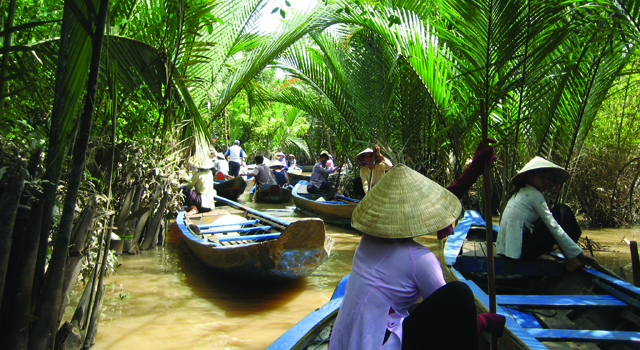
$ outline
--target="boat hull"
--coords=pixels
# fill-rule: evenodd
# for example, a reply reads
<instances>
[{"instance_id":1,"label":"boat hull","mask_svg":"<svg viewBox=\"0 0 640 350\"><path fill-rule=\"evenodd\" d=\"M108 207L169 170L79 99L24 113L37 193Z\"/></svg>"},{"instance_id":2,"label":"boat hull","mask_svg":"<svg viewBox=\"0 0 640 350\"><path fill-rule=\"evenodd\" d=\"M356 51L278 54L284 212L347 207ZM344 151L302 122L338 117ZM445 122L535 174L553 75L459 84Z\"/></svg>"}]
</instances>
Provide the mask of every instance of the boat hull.
<instances>
[{"instance_id":1,"label":"boat hull","mask_svg":"<svg viewBox=\"0 0 640 350\"><path fill-rule=\"evenodd\" d=\"M353 211L357 205L358 201L344 197L343 198L348 202L328 201L317 201L312 199L320 196L302 193L303 187L308 185L308 181L302 180L297 183L292 193L296 209L310 216L316 216L328 223L339 225L350 225Z\"/></svg>"},{"instance_id":2,"label":"boat hull","mask_svg":"<svg viewBox=\"0 0 640 350\"><path fill-rule=\"evenodd\" d=\"M273 204L290 202L292 198L292 193L291 189L285 188L275 185L267 189L257 191L252 194L252 198L257 202L262 203L271 203Z\"/></svg>"},{"instance_id":3,"label":"boat hull","mask_svg":"<svg viewBox=\"0 0 640 350\"><path fill-rule=\"evenodd\" d=\"M213 184L216 191L216 195L233 201L236 201L241 194L243 194L247 186L246 181L240 176L231 179L223 182Z\"/></svg>"},{"instance_id":4,"label":"boat hull","mask_svg":"<svg viewBox=\"0 0 640 350\"><path fill-rule=\"evenodd\" d=\"M212 224L218 218L228 214L244 215L248 219L261 219L261 215L257 215L257 211L238 210L233 204L228 204L233 208L227 209L222 208L191 218L185 219L184 212L180 212L176 220L188 247L203 264L215 269L243 279L296 279L304 277L312 273L329 255L333 245L333 239L325 234L324 223L318 219L305 219L289 223L275 218L266 221L269 225L278 226L281 231L277 239L260 240L226 246L220 246L210 240L195 234L189 228L189 224L202 225Z\"/></svg>"},{"instance_id":5,"label":"boat hull","mask_svg":"<svg viewBox=\"0 0 640 350\"><path fill-rule=\"evenodd\" d=\"M533 261L524 261L495 256L495 282L497 313L507 316L505 332L499 339L500 346L507 349L540 349L575 348L596 349L608 349L614 344L615 349L640 349L640 321L638 317L640 306L636 299L640 296L640 288L631 285L624 281L587 268L567 273L563 261L558 260L552 255L545 255ZM445 247L445 261L454 279L466 283L473 291L478 312L488 312L490 303L486 290L486 247L483 240L466 239L476 232L485 233L484 222L478 213L468 211L456 227L453 235L449 237Z\"/></svg>"}]
</instances>

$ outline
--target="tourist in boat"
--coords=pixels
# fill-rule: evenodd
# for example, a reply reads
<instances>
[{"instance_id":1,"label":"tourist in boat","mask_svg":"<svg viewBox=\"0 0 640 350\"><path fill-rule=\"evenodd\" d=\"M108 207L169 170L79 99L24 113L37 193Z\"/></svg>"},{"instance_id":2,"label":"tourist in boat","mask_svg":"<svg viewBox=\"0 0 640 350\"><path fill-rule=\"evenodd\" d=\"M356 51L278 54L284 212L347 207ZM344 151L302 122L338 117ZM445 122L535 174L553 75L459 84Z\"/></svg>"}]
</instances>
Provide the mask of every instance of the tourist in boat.
<instances>
[{"instance_id":1,"label":"tourist in boat","mask_svg":"<svg viewBox=\"0 0 640 350\"><path fill-rule=\"evenodd\" d=\"M260 155L255 157L255 161L256 165L253 171L255 187L251 190L255 190L255 188L263 189L267 189L272 185L276 184L270 169L264 163L264 157Z\"/></svg>"},{"instance_id":2,"label":"tourist in boat","mask_svg":"<svg viewBox=\"0 0 640 350\"><path fill-rule=\"evenodd\" d=\"M290 171L299 170L299 167L297 167L297 162L294 154L289 154L289 155L286 160L287 167L287 171Z\"/></svg>"},{"instance_id":3,"label":"tourist in boat","mask_svg":"<svg viewBox=\"0 0 640 350\"><path fill-rule=\"evenodd\" d=\"M441 266L435 254L412 238L435 232L452 224L461 212L461 204L456 196L438 184L404 165L397 165L391 169L357 206L352 215L352 226L363 234L355 254L343 301L334 326L329 345L329 349L458 349L478 349L478 333L485 331L501 334L505 321L504 316L488 313L477 315L472 291L466 284L459 282L446 283ZM424 300L409 314L410 310L420 299Z\"/></svg>"},{"instance_id":4,"label":"tourist in boat","mask_svg":"<svg viewBox=\"0 0 640 350\"><path fill-rule=\"evenodd\" d=\"M213 168L213 163L210 158L200 161L192 161L192 164L196 169L192 176L191 181L180 189L184 197L184 205L188 207L187 211L184 215L189 216L210 211L215 207L214 200L216 193L214 186L214 180L211 168Z\"/></svg>"},{"instance_id":5,"label":"tourist in boat","mask_svg":"<svg viewBox=\"0 0 640 350\"><path fill-rule=\"evenodd\" d=\"M328 178L330 174L342 168L342 163L337 168L327 165L330 156L327 151L322 151L319 156L319 161L314 165L307 190L309 193L316 194L321 194L326 200L332 200L336 198L335 190Z\"/></svg>"},{"instance_id":6,"label":"tourist in boat","mask_svg":"<svg viewBox=\"0 0 640 350\"><path fill-rule=\"evenodd\" d=\"M501 216L500 227L497 240L497 253L515 259L531 260L551 250L557 244L566 258L566 270L572 271L583 265L597 266L597 262L590 254L585 254L576 243L581 235L581 230L573 213L568 206L559 203L550 211L542 193L549 189L556 188L569 178L569 173L564 169L551 162L540 157L535 157L522 168L511 180L514 190Z\"/></svg>"},{"instance_id":7,"label":"tourist in boat","mask_svg":"<svg viewBox=\"0 0 640 350\"><path fill-rule=\"evenodd\" d=\"M283 152L279 152L275 154L276 158L272 163L276 162L282 165L282 166L286 171L288 168L287 162L285 158L286 157L284 153Z\"/></svg>"},{"instance_id":8,"label":"tourist in boat","mask_svg":"<svg viewBox=\"0 0 640 350\"><path fill-rule=\"evenodd\" d=\"M288 187L290 183L288 176L282 164L283 163L277 162L279 161L274 161L269 167L271 170L273 177L278 185L282 187Z\"/></svg>"},{"instance_id":9,"label":"tourist in boat","mask_svg":"<svg viewBox=\"0 0 640 350\"><path fill-rule=\"evenodd\" d=\"M229 162L229 175L233 176L235 177L239 175L240 171L241 164L244 162L244 158L246 158L246 154L240 146L240 140L235 140L232 146L225 152L225 156L226 156Z\"/></svg>"},{"instance_id":10,"label":"tourist in boat","mask_svg":"<svg viewBox=\"0 0 640 350\"><path fill-rule=\"evenodd\" d=\"M216 159L214 163L214 169L216 176L214 177L218 180L226 180L234 178L229 173L229 164L225 157L223 153L217 151L216 155Z\"/></svg>"},{"instance_id":11,"label":"tourist in boat","mask_svg":"<svg viewBox=\"0 0 640 350\"><path fill-rule=\"evenodd\" d=\"M360 181L365 195L374 185L378 183L385 173L393 167L393 163L388 159L382 156L380 152L380 148L378 145L374 145L374 149L368 148L359 153L356 157L356 162L361 166L360 171ZM361 194L363 193L357 190L357 193Z\"/></svg>"}]
</instances>

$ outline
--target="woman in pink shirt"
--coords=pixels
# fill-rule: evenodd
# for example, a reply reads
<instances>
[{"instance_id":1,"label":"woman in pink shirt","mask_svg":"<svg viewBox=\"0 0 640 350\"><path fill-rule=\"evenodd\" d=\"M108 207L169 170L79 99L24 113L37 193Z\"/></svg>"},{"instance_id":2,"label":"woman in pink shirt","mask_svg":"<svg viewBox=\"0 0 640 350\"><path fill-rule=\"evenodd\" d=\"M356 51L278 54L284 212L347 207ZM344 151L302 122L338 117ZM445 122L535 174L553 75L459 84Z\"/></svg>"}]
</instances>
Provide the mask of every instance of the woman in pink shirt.
<instances>
[{"instance_id":1,"label":"woman in pink shirt","mask_svg":"<svg viewBox=\"0 0 640 350\"><path fill-rule=\"evenodd\" d=\"M415 237L439 231L451 225L461 212L461 204L455 194L404 165L395 165L357 206L352 217L352 226L362 232L363 236L355 254L351 274L346 289L344 300L333 328L329 349L478 349L477 333L484 331L501 332L505 319L502 315L488 314L476 315L473 293L463 282L446 283L440 264L433 252L422 245L413 241ZM409 314L410 310L420 299L424 300Z\"/></svg>"}]
</instances>

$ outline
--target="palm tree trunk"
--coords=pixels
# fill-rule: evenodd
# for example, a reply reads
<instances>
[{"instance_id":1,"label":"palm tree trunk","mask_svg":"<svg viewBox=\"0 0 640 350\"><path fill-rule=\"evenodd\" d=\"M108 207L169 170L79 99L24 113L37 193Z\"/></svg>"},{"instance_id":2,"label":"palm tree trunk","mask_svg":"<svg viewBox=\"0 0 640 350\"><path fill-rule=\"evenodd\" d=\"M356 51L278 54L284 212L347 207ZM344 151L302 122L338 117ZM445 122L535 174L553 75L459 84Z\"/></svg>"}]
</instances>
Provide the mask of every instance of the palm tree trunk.
<instances>
[{"instance_id":1,"label":"palm tree trunk","mask_svg":"<svg viewBox=\"0 0 640 350\"><path fill-rule=\"evenodd\" d=\"M67 69L67 56L72 17L70 7L65 0L62 20L59 47L54 98L51 116L46 169L43 179L43 192L41 198L41 202L43 207L38 252L35 270L33 291L40 291L44 278L49 233L53 215L52 215L62 159L59 134L60 135L62 128L61 121L62 121L64 105L64 98L67 88L64 77ZM34 293L34 299L38 298Z\"/></svg>"},{"instance_id":2,"label":"palm tree trunk","mask_svg":"<svg viewBox=\"0 0 640 350\"><path fill-rule=\"evenodd\" d=\"M84 109L74 150L70 177L57 238L44 282L42 295L36 313L38 318L32 330L29 349L40 350L45 346L53 342L59 322L59 312L62 295L63 276L65 272L68 249L76 203L80 185L84 171L86 155L94 112L94 100L96 95L99 73L101 53L109 4L109 0L101 0L92 45L92 56L90 64L88 87Z\"/></svg>"},{"instance_id":3,"label":"palm tree trunk","mask_svg":"<svg viewBox=\"0 0 640 350\"><path fill-rule=\"evenodd\" d=\"M0 199L0 302L3 300L3 292L6 285L5 280L9 263L9 259L11 248L13 230L19 202L22 192L26 175L23 161L18 160L7 176L8 180L5 188ZM2 303L0 305L3 308L7 306Z\"/></svg>"},{"instance_id":4,"label":"palm tree trunk","mask_svg":"<svg viewBox=\"0 0 640 350\"><path fill-rule=\"evenodd\" d=\"M14 14L15 15L16 0L10 0L8 8L7 18L4 27L5 34L4 39L4 43L3 47L8 48L12 46ZM4 97L6 89L7 83L6 77L7 75L7 70L9 59L10 54L8 52L2 55L2 60L0 70L0 118L4 117L3 116L4 108Z\"/></svg>"}]
</instances>

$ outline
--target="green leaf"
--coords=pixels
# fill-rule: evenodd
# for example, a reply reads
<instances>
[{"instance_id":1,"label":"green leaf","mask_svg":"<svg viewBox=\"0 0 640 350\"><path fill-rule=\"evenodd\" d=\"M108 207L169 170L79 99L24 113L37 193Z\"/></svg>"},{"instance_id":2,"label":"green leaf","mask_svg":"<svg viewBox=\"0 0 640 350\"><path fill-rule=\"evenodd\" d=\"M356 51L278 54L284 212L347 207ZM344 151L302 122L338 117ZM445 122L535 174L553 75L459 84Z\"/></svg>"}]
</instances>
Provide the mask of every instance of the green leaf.
<instances>
[{"instance_id":1,"label":"green leaf","mask_svg":"<svg viewBox=\"0 0 640 350\"><path fill-rule=\"evenodd\" d=\"M276 13L279 9L279 7L277 7L273 9L271 13L272 14Z\"/></svg>"},{"instance_id":2,"label":"green leaf","mask_svg":"<svg viewBox=\"0 0 640 350\"><path fill-rule=\"evenodd\" d=\"M287 0L285 0L285 4L289 7L291 7L291 5L289 1Z\"/></svg>"},{"instance_id":3,"label":"green leaf","mask_svg":"<svg viewBox=\"0 0 640 350\"><path fill-rule=\"evenodd\" d=\"M283 19L286 17L286 14L284 10L282 9L280 9L280 14Z\"/></svg>"},{"instance_id":4,"label":"green leaf","mask_svg":"<svg viewBox=\"0 0 640 350\"><path fill-rule=\"evenodd\" d=\"M206 28L206 32L209 34L212 34L213 30L213 25L209 24L204 28Z\"/></svg>"}]
</instances>

